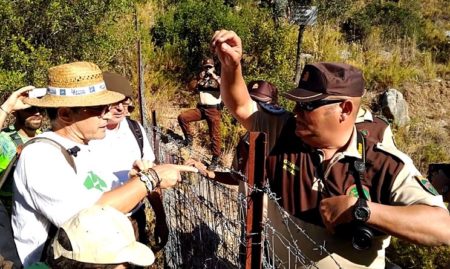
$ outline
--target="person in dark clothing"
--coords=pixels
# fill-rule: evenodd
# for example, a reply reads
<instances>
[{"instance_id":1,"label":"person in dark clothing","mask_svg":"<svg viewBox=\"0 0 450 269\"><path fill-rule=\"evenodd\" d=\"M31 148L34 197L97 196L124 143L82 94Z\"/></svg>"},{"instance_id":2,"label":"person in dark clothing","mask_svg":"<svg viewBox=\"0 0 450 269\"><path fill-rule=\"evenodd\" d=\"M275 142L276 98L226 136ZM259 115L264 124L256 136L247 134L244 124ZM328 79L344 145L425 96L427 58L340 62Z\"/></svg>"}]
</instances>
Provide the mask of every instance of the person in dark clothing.
<instances>
[{"instance_id":1,"label":"person in dark clothing","mask_svg":"<svg viewBox=\"0 0 450 269\"><path fill-rule=\"evenodd\" d=\"M221 103L222 103L220 95L220 77L215 73L214 62L210 57L202 61L203 70L199 74L196 90L199 94L200 99L196 107L182 112L178 117L178 121L184 135L184 144L187 146L192 146L193 140L192 131L190 127L190 123L195 121L206 120L208 125L211 142L212 161L211 159L210 169L215 169L218 164L221 153L221 134L220 130L221 116Z\"/></svg>"},{"instance_id":2,"label":"person in dark clothing","mask_svg":"<svg viewBox=\"0 0 450 269\"><path fill-rule=\"evenodd\" d=\"M358 113L365 90L362 71L348 64L324 62L309 64L304 67L298 87L286 93L284 97L296 102L294 110L295 117L270 117L255 106L248 93L242 73L242 41L234 31L221 30L214 33L211 45L221 62L222 71L221 84L221 95L225 104L234 117L249 131L267 132L269 139L268 154L265 167L270 188L280 198L276 202L295 218L297 224L317 242L326 242L328 251L334 255L314 253L303 241L301 248L320 268L336 268L336 260L344 268L354 268L364 266L368 268L385 268L384 249L389 245L390 235L415 243L430 245L450 245L450 217L442 198L419 172L410 158L393 146L362 135L355 126ZM372 232L368 244L362 245L354 237L361 227ZM268 218L272 218L269 204Z\"/></svg>"}]
</instances>

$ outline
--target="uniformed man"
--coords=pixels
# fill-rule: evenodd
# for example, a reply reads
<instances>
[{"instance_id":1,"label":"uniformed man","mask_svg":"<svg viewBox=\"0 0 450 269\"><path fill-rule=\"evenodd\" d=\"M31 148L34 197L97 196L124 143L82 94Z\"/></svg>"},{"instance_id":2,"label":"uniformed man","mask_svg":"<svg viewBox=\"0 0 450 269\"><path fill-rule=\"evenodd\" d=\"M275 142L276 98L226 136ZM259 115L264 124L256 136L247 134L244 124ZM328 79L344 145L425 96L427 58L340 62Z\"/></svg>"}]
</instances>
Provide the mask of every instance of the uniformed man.
<instances>
[{"instance_id":1,"label":"uniformed man","mask_svg":"<svg viewBox=\"0 0 450 269\"><path fill-rule=\"evenodd\" d=\"M295 117L280 120L275 124L268 121L266 114L255 108L246 88L242 73L242 44L240 38L233 31L221 30L214 34L211 44L222 64L221 95L225 104L236 119L242 123L248 130L268 133L271 150L267 158L266 171L271 189L280 197L279 204L298 220L298 224L318 242L325 242L330 255L302 248L318 268L336 268L336 262L344 268L385 268L384 250L389 244L390 235L415 243L427 245L450 245L450 217L441 197L436 192L427 179L421 176L409 157L394 147L364 136L356 129L355 124L362 97L365 92L363 75L360 70L348 64L322 62L305 66L298 87L288 92L285 97L296 102ZM364 235L369 229L371 237L359 237Z\"/></svg>"}]
</instances>

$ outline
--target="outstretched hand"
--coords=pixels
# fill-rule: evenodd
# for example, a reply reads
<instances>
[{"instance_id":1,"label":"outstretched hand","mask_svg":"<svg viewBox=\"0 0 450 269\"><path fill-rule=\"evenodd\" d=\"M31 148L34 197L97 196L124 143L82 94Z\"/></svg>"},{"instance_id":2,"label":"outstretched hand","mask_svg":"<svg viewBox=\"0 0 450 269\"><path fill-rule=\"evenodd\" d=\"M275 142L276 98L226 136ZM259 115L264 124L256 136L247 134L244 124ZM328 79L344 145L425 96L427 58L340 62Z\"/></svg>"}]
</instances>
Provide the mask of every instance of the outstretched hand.
<instances>
[{"instance_id":1,"label":"outstretched hand","mask_svg":"<svg viewBox=\"0 0 450 269\"><path fill-rule=\"evenodd\" d=\"M11 113L18 110L22 110L30 107L30 105L24 103L23 100L28 96L28 92L36 87L32 86L25 86L13 92L3 104L1 105L2 109L9 113Z\"/></svg>"},{"instance_id":2,"label":"outstretched hand","mask_svg":"<svg viewBox=\"0 0 450 269\"><path fill-rule=\"evenodd\" d=\"M242 43L240 37L233 31L224 30L220 30L215 32L211 41L211 49L215 52L219 59L221 63L222 70L233 70L239 65L242 58L242 54L243 52L242 47Z\"/></svg>"},{"instance_id":3,"label":"outstretched hand","mask_svg":"<svg viewBox=\"0 0 450 269\"><path fill-rule=\"evenodd\" d=\"M164 164L160 165L157 165L152 168L156 171L156 172L161 180L160 187L163 189L169 188L174 186L179 182L181 182L181 172L192 172L197 173L198 169L194 167L186 165Z\"/></svg>"},{"instance_id":4,"label":"outstretched hand","mask_svg":"<svg viewBox=\"0 0 450 269\"><path fill-rule=\"evenodd\" d=\"M206 165L205 165L201 162L194 159L188 159L187 161L186 159L185 165L193 166L198 169L198 170L202 175L203 176L210 178L215 178L215 174L214 172L207 169Z\"/></svg>"}]
</instances>

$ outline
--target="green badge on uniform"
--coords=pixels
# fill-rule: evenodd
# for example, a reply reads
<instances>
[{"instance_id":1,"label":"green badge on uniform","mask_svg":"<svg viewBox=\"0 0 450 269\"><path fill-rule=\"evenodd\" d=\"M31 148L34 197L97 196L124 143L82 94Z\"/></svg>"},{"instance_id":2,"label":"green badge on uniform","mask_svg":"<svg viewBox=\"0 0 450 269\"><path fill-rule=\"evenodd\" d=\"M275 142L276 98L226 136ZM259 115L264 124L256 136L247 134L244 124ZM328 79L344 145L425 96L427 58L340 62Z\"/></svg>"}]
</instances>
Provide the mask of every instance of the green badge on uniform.
<instances>
[{"instance_id":1,"label":"green badge on uniform","mask_svg":"<svg viewBox=\"0 0 450 269\"><path fill-rule=\"evenodd\" d=\"M431 184L427 178L423 177L417 177L417 179L421 186L430 193L436 196L436 195L440 195L439 194L432 184Z\"/></svg>"},{"instance_id":2,"label":"green badge on uniform","mask_svg":"<svg viewBox=\"0 0 450 269\"><path fill-rule=\"evenodd\" d=\"M367 137L369 133L369 131L364 129L359 131L363 134L363 136Z\"/></svg>"},{"instance_id":3,"label":"green badge on uniform","mask_svg":"<svg viewBox=\"0 0 450 269\"><path fill-rule=\"evenodd\" d=\"M347 195L352 197L359 198L359 194L357 188L355 184L353 184L347 189L346 194ZM370 197L370 193L368 187L363 185L363 190L364 194L369 201L371 200Z\"/></svg>"}]
</instances>

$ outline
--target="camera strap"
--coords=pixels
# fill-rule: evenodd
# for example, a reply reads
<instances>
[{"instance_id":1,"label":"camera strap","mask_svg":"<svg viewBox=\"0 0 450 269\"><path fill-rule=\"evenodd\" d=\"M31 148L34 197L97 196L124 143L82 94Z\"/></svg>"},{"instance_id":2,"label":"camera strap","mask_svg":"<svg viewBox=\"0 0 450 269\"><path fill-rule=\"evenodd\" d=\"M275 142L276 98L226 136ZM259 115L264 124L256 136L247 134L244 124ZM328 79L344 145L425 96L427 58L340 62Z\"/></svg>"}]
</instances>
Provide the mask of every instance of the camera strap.
<instances>
[{"instance_id":1,"label":"camera strap","mask_svg":"<svg viewBox=\"0 0 450 269\"><path fill-rule=\"evenodd\" d=\"M368 198L365 194L362 185L362 181L364 180L366 168L366 164L365 166L366 161L365 150L366 152L365 145L365 140L363 134L359 131L357 131L357 149L361 157L362 158L356 158L354 162L354 167L357 173L355 177L355 183L359 197L363 199L368 200Z\"/></svg>"}]
</instances>

